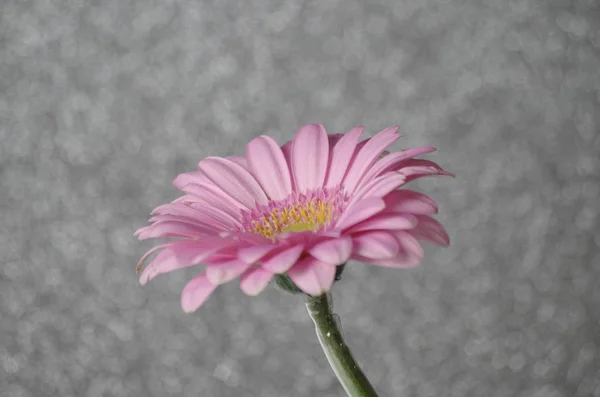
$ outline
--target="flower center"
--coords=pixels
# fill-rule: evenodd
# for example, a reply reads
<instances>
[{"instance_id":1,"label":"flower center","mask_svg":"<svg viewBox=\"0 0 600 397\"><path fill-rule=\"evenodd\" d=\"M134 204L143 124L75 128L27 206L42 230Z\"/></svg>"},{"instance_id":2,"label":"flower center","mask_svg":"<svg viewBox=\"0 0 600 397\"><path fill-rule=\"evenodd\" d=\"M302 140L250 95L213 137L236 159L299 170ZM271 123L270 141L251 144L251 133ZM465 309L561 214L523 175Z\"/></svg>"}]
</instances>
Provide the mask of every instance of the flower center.
<instances>
[{"instance_id":1,"label":"flower center","mask_svg":"<svg viewBox=\"0 0 600 397\"><path fill-rule=\"evenodd\" d=\"M281 234L288 232L321 231L325 229L338 219L344 207L348 200L343 189L333 189L322 188L299 195L294 192L287 199L258 206L253 211L245 211L242 216L243 231L250 232L274 240Z\"/></svg>"}]
</instances>

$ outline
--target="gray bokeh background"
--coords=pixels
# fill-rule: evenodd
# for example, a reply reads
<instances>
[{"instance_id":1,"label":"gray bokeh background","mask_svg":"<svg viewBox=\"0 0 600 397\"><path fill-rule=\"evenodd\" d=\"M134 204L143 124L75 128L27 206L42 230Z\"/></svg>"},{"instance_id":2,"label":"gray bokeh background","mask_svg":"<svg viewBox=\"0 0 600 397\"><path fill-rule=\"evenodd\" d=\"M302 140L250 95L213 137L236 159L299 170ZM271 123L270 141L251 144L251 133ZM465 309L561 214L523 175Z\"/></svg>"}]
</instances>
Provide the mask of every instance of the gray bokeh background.
<instances>
[{"instance_id":1,"label":"gray bokeh background","mask_svg":"<svg viewBox=\"0 0 600 397\"><path fill-rule=\"evenodd\" d=\"M233 283L221 287L197 313L186 316L179 307L179 292L193 272L172 273L140 287L133 267L152 242L139 242L132 237L154 207L178 196L170 181L179 173L189 171L206 155L237 155L251 138L267 132L283 143L303 124L319 121L334 133L365 124L369 136L388 125L400 124L405 134L395 148L432 144L440 150L429 157L457 174L457 179L424 179L411 186L436 198L453 243L449 249L428 247L423 267L402 271L351 264L333 293L349 345L382 396L529 396L542 397L600 396L600 238L598 222L600 183L600 4L595 0L291 1L3 0L0 10L0 397L77 396L343 396L320 348L301 300L271 288L257 298L246 298Z\"/></svg>"}]
</instances>

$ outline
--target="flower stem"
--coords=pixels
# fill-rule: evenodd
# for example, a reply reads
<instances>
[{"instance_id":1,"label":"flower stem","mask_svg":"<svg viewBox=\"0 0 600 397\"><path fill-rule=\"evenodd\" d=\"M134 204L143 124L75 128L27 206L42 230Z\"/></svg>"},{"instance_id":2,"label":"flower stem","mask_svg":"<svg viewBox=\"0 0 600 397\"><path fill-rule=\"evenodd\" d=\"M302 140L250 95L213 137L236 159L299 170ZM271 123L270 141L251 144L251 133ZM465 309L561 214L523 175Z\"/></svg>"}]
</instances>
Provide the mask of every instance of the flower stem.
<instances>
[{"instance_id":1,"label":"flower stem","mask_svg":"<svg viewBox=\"0 0 600 397\"><path fill-rule=\"evenodd\" d=\"M337 320L337 316L333 312L331 295L328 293L315 297L309 296L306 303L309 314L315 325L317 335L322 348L333 370L348 396L353 397L377 397L376 392L354 359L348 347L345 342Z\"/></svg>"}]
</instances>

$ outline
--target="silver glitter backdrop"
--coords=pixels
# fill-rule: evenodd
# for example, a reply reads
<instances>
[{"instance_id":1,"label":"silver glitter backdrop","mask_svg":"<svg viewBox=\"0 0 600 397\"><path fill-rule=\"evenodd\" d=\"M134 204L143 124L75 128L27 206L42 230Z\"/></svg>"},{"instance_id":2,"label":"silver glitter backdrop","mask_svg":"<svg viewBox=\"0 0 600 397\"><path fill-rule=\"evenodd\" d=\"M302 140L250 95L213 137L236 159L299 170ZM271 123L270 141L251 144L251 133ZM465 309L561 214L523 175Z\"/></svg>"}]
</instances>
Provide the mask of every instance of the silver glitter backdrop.
<instances>
[{"instance_id":1,"label":"silver glitter backdrop","mask_svg":"<svg viewBox=\"0 0 600 397\"><path fill-rule=\"evenodd\" d=\"M170 181L179 173L189 171L205 156L240 154L248 140L264 132L283 142L302 124L319 122L335 133L365 124L369 135L397 123L406 135L393 148L432 144L440 150L428 157L458 175L456 179L424 179L411 186L436 198L453 243L449 249L428 247L423 266L405 272L350 263L333 293L348 342L381 396L420 396L547 397L600 396L600 205L600 3L596 0L442 0L314 1L3 0L0 9L0 397L202 396L343 396L320 349L301 299L270 288L257 298L246 298L233 282L220 288L195 315L185 315L179 307L179 292L193 271L162 276L141 288L133 267L150 244L131 237L154 207L178 196Z\"/></svg>"}]
</instances>

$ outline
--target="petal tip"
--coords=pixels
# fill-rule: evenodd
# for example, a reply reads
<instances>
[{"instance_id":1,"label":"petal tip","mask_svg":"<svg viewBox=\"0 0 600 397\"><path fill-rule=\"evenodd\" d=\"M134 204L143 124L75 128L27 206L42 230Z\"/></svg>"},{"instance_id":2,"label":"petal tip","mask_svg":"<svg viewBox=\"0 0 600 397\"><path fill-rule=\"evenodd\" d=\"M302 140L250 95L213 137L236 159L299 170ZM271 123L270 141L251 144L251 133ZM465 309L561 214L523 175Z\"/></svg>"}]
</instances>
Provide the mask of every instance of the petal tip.
<instances>
[{"instance_id":1,"label":"petal tip","mask_svg":"<svg viewBox=\"0 0 600 397\"><path fill-rule=\"evenodd\" d=\"M248 296L254 297L259 295L260 294L262 290L257 288L245 287L241 287L242 292Z\"/></svg>"},{"instance_id":2,"label":"petal tip","mask_svg":"<svg viewBox=\"0 0 600 397\"><path fill-rule=\"evenodd\" d=\"M183 303L183 301L181 304L183 312L187 314L190 314L198 310L191 307L187 306L187 303Z\"/></svg>"},{"instance_id":3,"label":"petal tip","mask_svg":"<svg viewBox=\"0 0 600 397\"><path fill-rule=\"evenodd\" d=\"M182 309L185 314L190 314L195 312L202 306L203 302L199 304L193 301L195 300L191 298L185 298L181 300L181 305Z\"/></svg>"},{"instance_id":4,"label":"petal tip","mask_svg":"<svg viewBox=\"0 0 600 397\"><path fill-rule=\"evenodd\" d=\"M207 279L211 284L215 285L219 285L223 283L223 279L225 278L225 272L221 269L216 267L208 266L205 273Z\"/></svg>"},{"instance_id":5,"label":"petal tip","mask_svg":"<svg viewBox=\"0 0 600 397\"><path fill-rule=\"evenodd\" d=\"M388 127L379 132L380 133L382 133L392 135L397 135L401 136L402 134L399 133L400 127L399 125L392 125Z\"/></svg>"}]
</instances>

